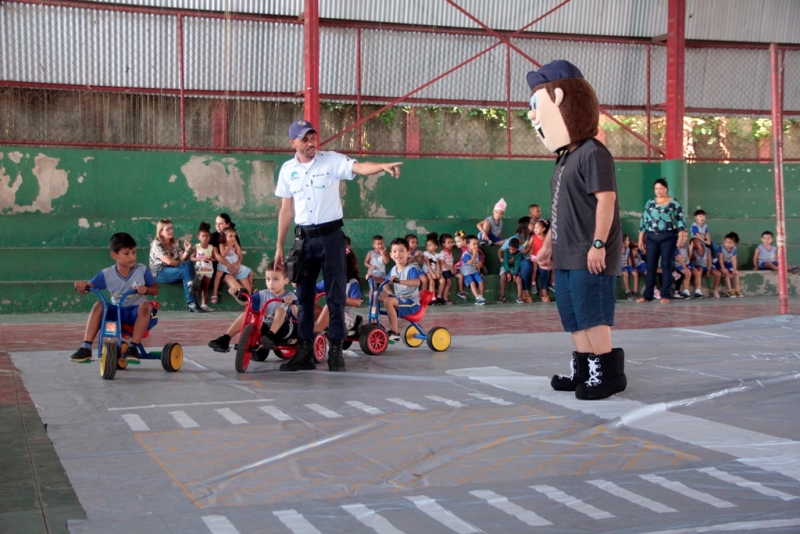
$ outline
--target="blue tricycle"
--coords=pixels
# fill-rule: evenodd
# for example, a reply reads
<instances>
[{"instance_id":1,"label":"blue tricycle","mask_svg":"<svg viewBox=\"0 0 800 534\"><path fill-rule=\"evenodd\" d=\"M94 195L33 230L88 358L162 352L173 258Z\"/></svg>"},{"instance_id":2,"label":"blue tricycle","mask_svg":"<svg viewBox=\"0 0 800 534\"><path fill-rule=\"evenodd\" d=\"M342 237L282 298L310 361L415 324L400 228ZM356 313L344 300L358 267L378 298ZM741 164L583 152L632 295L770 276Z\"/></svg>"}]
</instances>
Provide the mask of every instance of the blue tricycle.
<instances>
[{"instance_id":1,"label":"blue tricycle","mask_svg":"<svg viewBox=\"0 0 800 534\"><path fill-rule=\"evenodd\" d=\"M120 359L120 355L125 354L128 348L128 342L133 330L133 325L122 324L117 313L117 319L107 319L108 302L102 292L92 287L85 288L98 296L103 307L101 322L98 337L98 358L100 362L100 370L102 378L108 380L114 379L117 369L125 369L130 364L139 364L125 359ZM183 362L183 351L180 343L168 343L164 346L162 351L152 351L148 353L141 343L136 344L140 360L160 360L164 370L168 372L178 372ZM123 294L119 302L123 302L127 297L135 293L135 288ZM151 301L156 314L158 309L158 302ZM145 338L149 333L149 329L144 336Z\"/></svg>"}]
</instances>

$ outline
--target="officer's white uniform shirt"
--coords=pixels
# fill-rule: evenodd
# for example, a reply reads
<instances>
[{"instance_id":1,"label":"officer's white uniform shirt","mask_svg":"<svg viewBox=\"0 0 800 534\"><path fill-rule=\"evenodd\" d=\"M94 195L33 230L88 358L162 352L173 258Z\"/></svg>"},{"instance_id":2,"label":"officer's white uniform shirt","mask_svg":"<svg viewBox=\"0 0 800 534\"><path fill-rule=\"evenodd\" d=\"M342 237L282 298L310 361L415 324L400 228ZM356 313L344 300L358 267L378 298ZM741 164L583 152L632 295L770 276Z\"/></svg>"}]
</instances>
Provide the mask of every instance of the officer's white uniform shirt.
<instances>
[{"instance_id":1,"label":"officer's white uniform shirt","mask_svg":"<svg viewBox=\"0 0 800 534\"><path fill-rule=\"evenodd\" d=\"M317 225L341 219L343 214L339 189L340 180L350 180L354 179L353 166L356 160L332 151L318 151L310 163L301 163L296 156L282 165L275 192L276 196L286 198L294 198L294 221L296 225Z\"/></svg>"}]
</instances>

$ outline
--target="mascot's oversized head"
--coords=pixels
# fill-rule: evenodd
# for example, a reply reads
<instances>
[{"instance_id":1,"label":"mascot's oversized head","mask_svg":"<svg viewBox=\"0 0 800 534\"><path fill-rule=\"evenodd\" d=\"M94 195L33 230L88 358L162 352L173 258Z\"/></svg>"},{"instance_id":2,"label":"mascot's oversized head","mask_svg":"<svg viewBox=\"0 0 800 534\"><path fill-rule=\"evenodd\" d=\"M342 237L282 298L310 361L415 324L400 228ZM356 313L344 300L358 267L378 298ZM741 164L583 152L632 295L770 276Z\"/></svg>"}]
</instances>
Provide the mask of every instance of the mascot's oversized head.
<instances>
[{"instance_id":1,"label":"mascot's oversized head","mask_svg":"<svg viewBox=\"0 0 800 534\"><path fill-rule=\"evenodd\" d=\"M527 81L532 91L531 106L528 116L547 149L554 153L566 147L597 135L599 116L599 106L597 97L591 85L586 81L578 68L565 60L556 60L542 66L538 71L528 71Z\"/></svg>"}]
</instances>

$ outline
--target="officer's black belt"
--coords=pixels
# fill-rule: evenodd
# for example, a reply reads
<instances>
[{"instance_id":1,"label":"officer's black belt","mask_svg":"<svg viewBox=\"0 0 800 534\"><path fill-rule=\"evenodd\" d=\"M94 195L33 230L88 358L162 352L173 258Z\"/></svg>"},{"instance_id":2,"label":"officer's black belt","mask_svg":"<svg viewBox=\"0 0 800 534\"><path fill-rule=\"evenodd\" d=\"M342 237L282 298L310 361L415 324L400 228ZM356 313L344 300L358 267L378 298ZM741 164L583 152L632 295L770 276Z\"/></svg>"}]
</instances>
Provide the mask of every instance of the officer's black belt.
<instances>
[{"instance_id":1,"label":"officer's black belt","mask_svg":"<svg viewBox=\"0 0 800 534\"><path fill-rule=\"evenodd\" d=\"M330 233L339 228L343 227L343 222L341 218L337 220L316 225L304 225L295 227L295 236L302 239L322 236Z\"/></svg>"}]
</instances>

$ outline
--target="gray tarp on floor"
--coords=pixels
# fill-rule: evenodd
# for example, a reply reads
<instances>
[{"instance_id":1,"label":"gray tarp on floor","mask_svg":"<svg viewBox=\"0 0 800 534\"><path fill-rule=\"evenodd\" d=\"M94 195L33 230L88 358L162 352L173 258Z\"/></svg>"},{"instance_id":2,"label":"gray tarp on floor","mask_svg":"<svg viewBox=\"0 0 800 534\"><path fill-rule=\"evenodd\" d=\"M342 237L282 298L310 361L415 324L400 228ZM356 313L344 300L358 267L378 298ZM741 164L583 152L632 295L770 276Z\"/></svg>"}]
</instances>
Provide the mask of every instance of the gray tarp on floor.
<instances>
[{"instance_id":1,"label":"gray tarp on floor","mask_svg":"<svg viewBox=\"0 0 800 534\"><path fill-rule=\"evenodd\" d=\"M232 354L219 355L204 347L185 347L186 360L180 373L165 373L154 360L118 373L115 381L102 381L97 364L70 364L67 351L11 354L40 413L89 520L70 522L71 533L135 532L325 532L613 532L800 532L800 428L795 419L800 401L800 317L778 316L698 328L615 331L615 345L625 348L628 391L607 401L586 402L549 388L551 374L566 371L571 344L567 333L457 337L445 354L395 345L379 358L348 351L346 374L326 372L279 373L274 355L264 363L252 362L246 374L235 373Z\"/></svg>"}]
</instances>

